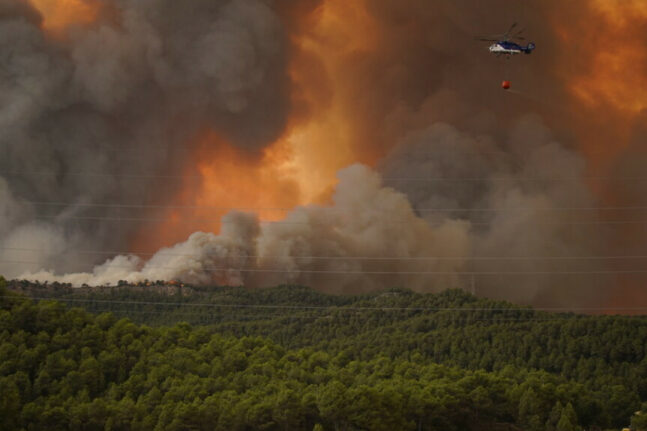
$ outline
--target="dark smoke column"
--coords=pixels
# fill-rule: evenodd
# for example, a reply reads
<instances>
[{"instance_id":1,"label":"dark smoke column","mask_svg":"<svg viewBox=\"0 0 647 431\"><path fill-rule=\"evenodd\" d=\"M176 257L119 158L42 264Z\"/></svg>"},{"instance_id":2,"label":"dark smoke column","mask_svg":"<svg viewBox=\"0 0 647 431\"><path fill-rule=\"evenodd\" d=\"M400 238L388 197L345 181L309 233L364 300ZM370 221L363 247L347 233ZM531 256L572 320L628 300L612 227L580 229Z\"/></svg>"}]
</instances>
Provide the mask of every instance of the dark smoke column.
<instances>
[{"instance_id":1,"label":"dark smoke column","mask_svg":"<svg viewBox=\"0 0 647 431\"><path fill-rule=\"evenodd\" d=\"M254 152L276 139L284 128L290 106L287 67L289 44L284 23L270 3L258 0L234 1L102 1L95 23L80 25L70 24L62 34L51 35L43 27L43 18L27 1L5 0L0 5L0 101L0 241L0 260L31 263L0 263L0 272L12 277L28 269L54 268L61 272L84 269L106 257L79 253L75 250L123 250L143 219L156 215L151 211L124 207L130 205L162 204L176 192L177 181L166 174L178 173L192 153L198 135L212 129L235 145Z\"/></svg>"}]
</instances>

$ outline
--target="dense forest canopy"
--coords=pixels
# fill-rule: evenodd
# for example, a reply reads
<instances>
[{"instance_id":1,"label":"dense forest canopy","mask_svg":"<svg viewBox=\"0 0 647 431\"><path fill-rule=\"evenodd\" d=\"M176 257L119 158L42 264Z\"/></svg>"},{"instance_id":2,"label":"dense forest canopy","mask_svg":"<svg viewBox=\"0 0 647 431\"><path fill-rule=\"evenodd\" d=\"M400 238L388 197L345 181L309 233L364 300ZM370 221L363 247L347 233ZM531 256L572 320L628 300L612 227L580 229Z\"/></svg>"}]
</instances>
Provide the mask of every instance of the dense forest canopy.
<instances>
[{"instance_id":1,"label":"dense forest canopy","mask_svg":"<svg viewBox=\"0 0 647 431\"><path fill-rule=\"evenodd\" d=\"M401 289L361 296L327 296L303 287L283 286L264 290L219 287L166 290L125 288L108 290L30 289L31 299L3 288L0 317L0 413L3 429L202 429L253 430L258 429L421 430L470 430L511 429L536 430L617 429L632 422L634 429L644 429L644 415L636 414L647 397L647 317L595 316L543 312L476 297L458 290L422 295Z\"/></svg>"}]
</instances>

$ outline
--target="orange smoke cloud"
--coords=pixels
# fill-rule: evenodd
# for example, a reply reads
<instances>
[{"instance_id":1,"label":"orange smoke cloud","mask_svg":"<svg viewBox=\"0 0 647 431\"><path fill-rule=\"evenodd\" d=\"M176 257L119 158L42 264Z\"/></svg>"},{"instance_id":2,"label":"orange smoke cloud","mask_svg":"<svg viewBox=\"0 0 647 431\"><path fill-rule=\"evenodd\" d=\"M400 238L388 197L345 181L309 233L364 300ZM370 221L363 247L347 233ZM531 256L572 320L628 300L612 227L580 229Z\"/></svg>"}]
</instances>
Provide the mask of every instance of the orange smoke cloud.
<instances>
[{"instance_id":1,"label":"orange smoke cloud","mask_svg":"<svg viewBox=\"0 0 647 431\"><path fill-rule=\"evenodd\" d=\"M134 249L149 252L185 240L187 236L196 231L216 232L220 231L220 218L233 209L256 213L262 221L272 221L282 219L290 208L307 203L303 198L300 189L299 179L291 163L292 153L286 141L282 141L264 150L261 157L254 156L236 148L222 139L214 132L209 132L201 141L196 152L187 164L184 173L184 183L179 194L172 200L172 206L179 207L167 211L162 217L164 221L144 227L134 240Z\"/></svg>"},{"instance_id":2,"label":"orange smoke cloud","mask_svg":"<svg viewBox=\"0 0 647 431\"><path fill-rule=\"evenodd\" d=\"M584 120L574 122L581 150L588 157L591 176L604 178L628 174L615 172L616 162L631 146L631 130L647 107L647 54L644 49L645 39L644 29L647 25L647 2L640 0L593 0L577 12L583 15L579 20L579 25L572 23L562 23L556 27L565 47L564 76L572 98L571 110L581 115ZM619 275L612 283L607 302L609 306L625 306L629 304L643 304L645 300L642 283L633 276ZM616 226L606 239L606 250L617 250L617 254L628 254L645 235L641 225ZM629 206L636 203L633 199L624 195L619 184L593 180L592 186L605 206ZM632 217L634 213L625 211L618 214L606 211L599 214L602 220ZM577 49L577 56L568 53ZM570 55L578 61L565 59Z\"/></svg>"},{"instance_id":3,"label":"orange smoke cloud","mask_svg":"<svg viewBox=\"0 0 647 431\"><path fill-rule=\"evenodd\" d=\"M631 130L647 106L647 54L644 49L645 35L642 30L647 26L647 3L642 0L593 0L576 9L577 17L561 15L559 9L555 10L553 25L560 40L559 72L570 96L569 111L573 113L571 124L578 137L579 148L589 161L590 174L594 177L608 176L616 160L630 145ZM607 204L619 203L613 190L605 190L606 184L594 183L593 187Z\"/></svg>"},{"instance_id":4,"label":"orange smoke cloud","mask_svg":"<svg viewBox=\"0 0 647 431\"><path fill-rule=\"evenodd\" d=\"M171 204L189 208L169 210L163 216L164 222L144 228L134 241L134 249L150 251L181 241L197 230L216 232L220 230L220 217L233 207L258 213L260 220L271 221L283 219L288 208L311 203L325 203L336 181L335 174L339 169L356 162L372 164L384 155L385 147L364 142L367 118L365 113L355 112L358 78L349 66L356 59L373 55L381 50L380 30L372 17L367 13L364 1L325 0L315 12L302 18L292 39L293 49L289 71L292 84L293 111L283 136L259 154L251 155L223 140L213 132L204 137L183 173L188 178ZM582 29L555 22L568 56L574 41L586 42L585 64L563 63L563 74L572 102L572 108L592 121L574 122L581 146L597 174L607 168L606 163L623 148L622 125L647 106L646 73L636 73L635 65L647 63L638 41L621 35L647 18L640 2L619 1L609 11L606 0L596 0L583 13L602 23L581 36ZM634 290L628 287L622 298Z\"/></svg>"},{"instance_id":5,"label":"orange smoke cloud","mask_svg":"<svg viewBox=\"0 0 647 431\"><path fill-rule=\"evenodd\" d=\"M308 200L317 200L334 185L336 171L354 162L372 163L383 154L374 154L358 148L356 129L357 115L352 110L348 99L352 82L348 75L347 63L350 56L377 49L377 29L372 19L366 12L363 1L327 0L310 16L305 18L301 33L294 39L295 53L290 69L294 89L293 98L295 110L290 129L281 144L291 147L293 168Z\"/></svg>"},{"instance_id":6,"label":"orange smoke cloud","mask_svg":"<svg viewBox=\"0 0 647 431\"><path fill-rule=\"evenodd\" d=\"M59 33L71 25L86 25L95 21L99 15L100 5L98 2L91 0L30 0L31 4L39 11L43 18L43 29L54 34Z\"/></svg>"},{"instance_id":7,"label":"orange smoke cloud","mask_svg":"<svg viewBox=\"0 0 647 431\"><path fill-rule=\"evenodd\" d=\"M591 12L599 26L592 26L593 32L581 40L593 49L589 72L577 79L572 88L575 95L588 106L610 106L627 114L633 114L647 108L647 54L644 49L644 41L635 33L636 29L644 29L647 24L647 3L641 0L594 0L592 4Z\"/></svg>"},{"instance_id":8,"label":"orange smoke cloud","mask_svg":"<svg viewBox=\"0 0 647 431\"><path fill-rule=\"evenodd\" d=\"M277 220L283 217L286 209L304 203L301 198L298 182L290 165L290 149L282 145L275 145L265 150L260 160L255 160L243 152L222 141L215 134L210 134L205 141L206 145L200 152L197 168L202 181L192 200L196 206L207 208L224 207L225 211L231 208L247 209L258 213L260 220ZM212 225L213 230L217 230L217 225Z\"/></svg>"},{"instance_id":9,"label":"orange smoke cloud","mask_svg":"<svg viewBox=\"0 0 647 431\"><path fill-rule=\"evenodd\" d=\"M197 182L188 181L174 201L178 204L195 207L188 216L185 210L172 210L165 215L166 221L154 227L146 227L134 241L137 250L151 250L180 241L196 230L218 232L220 228L219 218L229 209L246 209L257 214L262 221L282 220L289 208L299 205L327 202L336 181L336 172L354 162L372 163L382 155L358 151L355 142L355 120L347 99L349 81L345 73L348 56L375 49L377 43L376 30L361 1L328 0L310 16L305 18L301 31L292 42L295 50L289 71L294 90L292 95L294 111L283 136L264 150L260 158L238 149L211 133L203 139L196 154L185 171L187 177L198 177Z\"/></svg>"}]
</instances>

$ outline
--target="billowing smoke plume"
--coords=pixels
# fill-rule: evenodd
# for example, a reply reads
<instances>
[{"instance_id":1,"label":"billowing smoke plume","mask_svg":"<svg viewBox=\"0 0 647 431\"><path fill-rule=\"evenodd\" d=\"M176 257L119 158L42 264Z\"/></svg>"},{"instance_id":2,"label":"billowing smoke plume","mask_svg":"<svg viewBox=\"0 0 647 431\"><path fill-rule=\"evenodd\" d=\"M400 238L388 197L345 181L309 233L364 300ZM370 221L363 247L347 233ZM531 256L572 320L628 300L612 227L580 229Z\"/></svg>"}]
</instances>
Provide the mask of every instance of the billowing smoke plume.
<instances>
[{"instance_id":1,"label":"billowing smoke plume","mask_svg":"<svg viewBox=\"0 0 647 431\"><path fill-rule=\"evenodd\" d=\"M405 192L415 211L432 226L449 219L467 221L471 227L470 234L471 254L467 256L464 271L474 273L475 287L479 293L525 301L568 285L570 299L581 296L583 287L590 287L591 277L565 277L559 273L594 271L597 263L578 258L601 254L596 236L581 226L595 227L596 214L584 209L595 207L595 200L583 182L585 164L581 157L557 143L543 123L536 117L526 117L514 124L508 137L499 143L484 135L475 137L459 132L452 126L436 124L424 130L412 133L384 162L382 170L389 184Z\"/></svg>"},{"instance_id":2,"label":"billowing smoke plume","mask_svg":"<svg viewBox=\"0 0 647 431\"><path fill-rule=\"evenodd\" d=\"M276 0L102 1L95 23L67 27L62 35L47 35L40 15L24 1L12 0L0 7L0 84L2 88L0 154L0 271L12 276L95 284L152 279L177 279L189 282L263 286L286 282L302 283L333 292L354 292L399 285L427 292L457 285L481 294L543 304L603 304L619 300L614 291L631 288L639 278L623 277L645 260L612 260L613 256L644 253L644 232L625 221L640 222L638 214L595 210L600 207L641 206L641 182L606 179L640 176L636 155L643 152L645 132L640 127L640 91L624 93L633 100L619 100L598 77L605 77L595 48L583 45L574 53L571 35L586 38L595 20L614 28L640 28L641 8L631 6L631 21L611 20L598 0L559 2L377 0L348 2L342 0L300 1ZM173 176L191 162L203 134L214 130L221 139L255 157L291 129L312 123L302 148L323 162L351 159L374 167L355 166L342 170L330 204L297 206L282 220L267 222L250 213L232 212L223 218L219 233L194 232L188 240L149 256L117 256L83 273L106 257L81 250L124 250L156 209L135 217L124 206L171 202L179 187L192 187ZM503 31L518 20L539 48L532 55L508 60L491 57L473 36ZM513 91L506 94L497 87L501 79L512 79ZM645 58L635 57L636 68Z\"/></svg>"},{"instance_id":3,"label":"billowing smoke plume","mask_svg":"<svg viewBox=\"0 0 647 431\"><path fill-rule=\"evenodd\" d=\"M295 208L281 221L262 223L252 214L233 212L223 217L221 234L195 232L187 241L159 252L146 262L134 257L119 256L95 268L94 272L57 277L49 273L31 274L27 277L81 284L115 284L119 279L131 282L159 279L176 279L199 284L215 283L254 286L269 286L285 282L300 283L335 292L361 292L400 284L423 292L472 285L479 293L528 301L549 290L555 280L561 288L565 281L551 278L550 272L573 269L555 264L551 259L591 255L597 245L587 232L573 231L570 208L587 208L594 204L591 195L579 180L584 168L582 159L553 141L546 127L534 116L518 123L511 133L509 143L499 146L492 139L467 135L446 124L437 124L413 133L386 159L380 171L394 187L403 182L408 184L406 195L382 183L381 176L361 164L342 170L330 206L308 206ZM575 180L566 184L554 181L554 173L567 171ZM584 263L577 270L590 271L595 267ZM571 288L582 288L581 283L569 281Z\"/></svg>"},{"instance_id":4,"label":"billowing smoke plume","mask_svg":"<svg viewBox=\"0 0 647 431\"><path fill-rule=\"evenodd\" d=\"M148 279L180 279L188 282L270 286L287 281L306 284L338 293L367 291L393 283L405 283L420 290L458 286L456 273L469 253L469 222L447 219L433 227L415 215L405 196L389 188L382 187L378 175L365 166L357 165L341 170L339 186L329 207L311 206L296 208L281 222L260 224L253 214L233 212L223 218L223 228L219 235L197 232L185 242L159 252L145 263L134 257L119 256L96 268L92 274L77 274L56 278L51 274L33 274L32 277L66 282L95 284L114 283L120 279L133 282ZM407 258L433 257L412 264Z\"/></svg>"},{"instance_id":5,"label":"billowing smoke plume","mask_svg":"<svg viewBox=\"0 0 647 431\"><path fill-rule=\"evenodd\" d=\"M70 26L64 34L49 35L37 11L26 0L3 0L0 4L0 136L0 191L2 197L0 271L13 275L21 268L33 268L34 254L19 248L41 249L37 262L65 270L83 269L95 259L73 253L80 248L123 249L139 224L125 220L118 225L92 219L124 217L119 210L109 206L91 212L87 204L141 204L156 202L172 194L176 182L158 176L174 172L191 153L192 137L213 128L236 145L254 151L273 141L284 128L289 105L286 61L288 45L280 17L262 0L228 1L125 1L87 2L101 7L99 21L87 27Z\"/></svg>"}]
</instances>

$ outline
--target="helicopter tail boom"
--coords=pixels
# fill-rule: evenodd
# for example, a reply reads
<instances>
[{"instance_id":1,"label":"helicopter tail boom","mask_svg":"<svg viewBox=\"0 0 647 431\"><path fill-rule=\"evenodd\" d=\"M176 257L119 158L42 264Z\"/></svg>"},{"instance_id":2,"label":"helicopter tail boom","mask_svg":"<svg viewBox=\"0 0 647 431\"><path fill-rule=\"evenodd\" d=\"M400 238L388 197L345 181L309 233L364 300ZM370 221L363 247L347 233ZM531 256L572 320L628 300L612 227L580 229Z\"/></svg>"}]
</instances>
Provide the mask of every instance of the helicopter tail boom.
<instances>
[{"instance_id":1,"label":"helicopter tail boom","mask_svg":"<svg viewBox=\"0 0 647 431\"><path fill-rule=\"evenodd\" d=\"M535 48L536 47L534 43L530 42L525 48L523 48L524 53L527 54L531 54L532 52Z\"/></svg>"}]
</instances>

